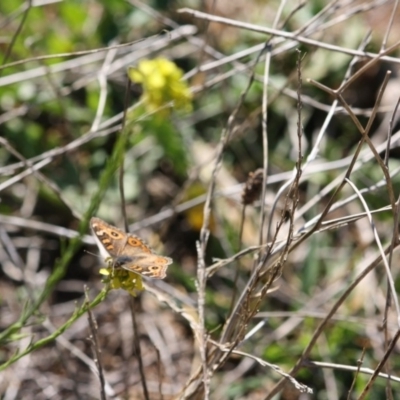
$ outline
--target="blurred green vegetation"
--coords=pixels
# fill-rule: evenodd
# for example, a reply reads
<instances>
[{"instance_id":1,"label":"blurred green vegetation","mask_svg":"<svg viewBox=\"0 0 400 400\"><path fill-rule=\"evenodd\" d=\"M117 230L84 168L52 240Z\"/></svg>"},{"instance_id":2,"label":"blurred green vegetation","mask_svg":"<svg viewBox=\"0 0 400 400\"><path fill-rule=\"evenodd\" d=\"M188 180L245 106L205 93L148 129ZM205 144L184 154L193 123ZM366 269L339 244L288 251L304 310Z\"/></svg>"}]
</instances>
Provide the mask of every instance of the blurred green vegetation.
<instances>
[{"instance_id":1,"label":"blurred green vegetation","mask_svg":"<svg viewBox=\"0 0 400 400\"><path fill-rule=\"evenodd\" d=\"M0 204L0 213L6 216L19 216L77 230L84 235L89 217L96 214L116 225L122 226L119 171L122 166L129 223L137 223L174 206L206 195L220 137L247 84L254 66L255 80L245 97L236 118L236 127L225 149L216 190L230 189L246 180L248 173L263 166L262 106L264 63L253 65L257 53L239 60L248 67L214 85L213 80L237 67L232 62L204 71L195 69L214 60L202 47L192 45L188 37L170 40L173 29L138 7L121 0L83 2L68 0L25 9L25 1L0 2L1 27L0 54L4 64L30 60L24 63L8 66L0 71L0 135L29 162L35 163L60 150L41 172L57 186L59 193L31 176L5 189ZM266 200L268 215L274 197L285 180L289 179L297 160L297 48L302 54L302 92L303 163L310 153L333 99L307 81L308 77L334 89L339 88L351 60L351 56L303 44L282 49L276 44L273 51L268 90L268 174L272 176L287 172L286 178L269 183ZM294 313L307 310L325 313L358 273L361 261L375 244L366 233L370 226L366 224L324 231L312 236L303 247L289 256L276 290L260 304L260 311L284 311ZM382 270L374 275L380 300L373 301L365 286L338 310L344 320L332 320L312 354L313 360L356 366L365 346L364 366L373 369L378 365L384 346L376 344L368 320L383 321L382 303L387 291ZM160 248L162 241L176 263L169 268L168 281L193 298L196 291L196 244L203 221L204 199L181 213L173 212L156 225L144 224L144 230L156 232L155 244ZM274 335L289 317L268 318L265 327L244 345L245 350L287 371L296 363L320 322L319 318L301 316L302 321L288 333L277 340ZM215 51L229 55L262 43L266 35L212 24L206 29L203 22L177 12L180 7L202 8L203 2L154 1L146 3L157 12L181 25L194 23L199 33ZM210 224L211 238L206 257L210 266L215 259L232 256L238 248L241 217L240 192L228 196L216 196ZM235 269L239 268L238 286L242 289L251 272L253 259L249 255L239 264L233 263L209 279L206 291L206 326L212 337L218 338L230 309ZM80 242L67 242L64 255L59 242L54 253L42 248L43 261L37 271L48 271L48 285L36 291L36 303L24 317L35 313L45 298L53 305L51 298L65 300L55 287L63 278L86 280L77 270L85 264ZM316 159L327 163L342 160L352 155L361 136L348 115L338 113L332 119ZM333 13L318 22L316 39L352 49L357 49L367 30L367 22L362 13L340 24L325 27L339 15ZM382 63L351 86L345 93L352 107L366 109L373 106L387 64ZM271 388L278 378L256 364L232 385L226 398L240 399ZM238 3L236 12L224 9L228 17L270 27L279 3L273 0L267 4L260 2ZM299 209L345 171L343 166L314 172L301 183L299 191ZM148 86L131 71L140 71L140 63L162 59L174 69L174 85ZM304 26L325 6L325 2L313 0L291 16L292 6L285 7L283 18L290 17L283 29L294 32ZM329 399L323 369L304 368L295 378L313 388L316 398ZM369 187L383 179L382 170L373 158L351 175L352 180L360 188ZM256 245L259 233L259 204L246 210L246 225L242 238L242 247ZM0 146L0 185L25 168L13 165L21 161L8 148ZM388 212L374 215L375 223L383 243L390 243L394 216ZM355 373L334 370L340 400L346 399ZM386 187L364 195L370 209L378 209L390 203ZM326 194L296 222L296 230L322 212L330 197ZM332 216L340 217L364 211L357 200ZM94 50L132 41L132 47L83 54L73 52ZM370 398L384 398L384 381L379 379L370 393ZM236 358L218 371L216 382L240 363ZM368 380L368 376L359 374L352 393L361 393ZM1 278L10 287L23 285L2 271ZM381 39L376 34L366 50L378 51ZM390 371L399 371L399 357L390 357ZM335 200L347 199L353 192L347 186ZM391 154L390 171L399 166L398 154ZM340 280L341 289L320 300ZM11 356L12 349L0 353L2 364ZM282 207L280 201L273 224L274 230ZM21 235L33 236L32 230L21 228ZM28 302L29 295L15 302L20 305ZM393 177L394 189L398 191L398 177ZM358 322L345 320L346 316L359 318ZM11 329L13 341L21 338ZM73 216L84 215L83 223ZM368 117L360 116L365 127ZM44 234L43 243L51 243ZM160 74L164 64L155 69ZM0 301L7 308L4 296ZM169 92L160 94L166 86Z\"/></svg>"}]
</instances>

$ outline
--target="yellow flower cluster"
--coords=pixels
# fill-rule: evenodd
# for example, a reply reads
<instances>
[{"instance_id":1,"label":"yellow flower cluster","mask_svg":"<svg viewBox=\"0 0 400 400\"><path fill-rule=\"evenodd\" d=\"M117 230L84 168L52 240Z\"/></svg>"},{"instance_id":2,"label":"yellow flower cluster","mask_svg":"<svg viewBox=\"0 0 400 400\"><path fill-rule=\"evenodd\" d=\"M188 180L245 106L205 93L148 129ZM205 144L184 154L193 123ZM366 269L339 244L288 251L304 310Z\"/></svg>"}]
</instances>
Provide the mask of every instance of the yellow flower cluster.
<instances>
[{"instance_id":1,"label":"yellow flower cluster","mask_svg":"<svg viewBox=\"0 0 400 400\"><path fill-rule=\"evenodd\" d=\"M148 111L153 111L173 101L174 108L190 111L192 106L192 94L186 82L182 81L183 71L177 67L175 63L163 58L158 58L151 60L144 60L140 61L137 67L130 67L128 71L128 75L132 82L143 84L143 94L141 99L148 109Z\"/></svg>"},{"instance_id":2,"label":"yellow flower cluster","mask_svg":"<svg viewBox=\"0 0 400 400\"><path fill-rule=\"evenodd\" d=\"M122 289L126 291L133 296L135 296L144 289L143 284L142 277L138 274L128 270L121 268L116 268L108 262L108 267L100 269L100 274L104 275L102 282L109 285L110 289Z\"/></svg>"}]
</instances>

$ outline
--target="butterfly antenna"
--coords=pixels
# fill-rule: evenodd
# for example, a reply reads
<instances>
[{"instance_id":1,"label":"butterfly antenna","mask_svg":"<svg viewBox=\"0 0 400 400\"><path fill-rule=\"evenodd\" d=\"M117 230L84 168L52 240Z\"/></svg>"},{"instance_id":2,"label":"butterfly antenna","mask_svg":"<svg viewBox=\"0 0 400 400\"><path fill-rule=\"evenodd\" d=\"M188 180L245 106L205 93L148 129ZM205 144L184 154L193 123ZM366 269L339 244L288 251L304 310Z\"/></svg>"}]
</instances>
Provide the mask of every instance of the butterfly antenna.
<instances>
[{"instance_id":1,"label":"butterfly antenna","mask_svg":"<svg viewBox=\"0 0 400 400\"><path fill-rule=\"evenodd\" d=\"M86 253L91 255L99 259L101 259L101 256L99 254L93 253L84 249L83 251Z\"/></svg>"}]
</instances>

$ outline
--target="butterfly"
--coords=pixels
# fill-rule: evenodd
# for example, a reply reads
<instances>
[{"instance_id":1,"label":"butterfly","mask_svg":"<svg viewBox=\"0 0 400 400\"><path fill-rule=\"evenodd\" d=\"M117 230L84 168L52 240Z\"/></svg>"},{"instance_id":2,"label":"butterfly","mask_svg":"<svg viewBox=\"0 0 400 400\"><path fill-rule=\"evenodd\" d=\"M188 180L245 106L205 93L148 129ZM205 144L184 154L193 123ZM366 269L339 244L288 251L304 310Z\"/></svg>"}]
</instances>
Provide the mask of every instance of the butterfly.
<instances>
[{"instance_id":1,"label":"butterfly","mask_svg":"<svg viewBox=\"0 0 400 400\"><path fill-rule=\"evenodd\" d=\"M96 217L90 219L90 225L95 237L101 254L107 259L111 259L115 268L122 268L139 274L148 277L158 279L165 279L167 267L174 261L171 258L157 255L138 237L130 233L126 233Z\"/></svg>"}]
</instances>

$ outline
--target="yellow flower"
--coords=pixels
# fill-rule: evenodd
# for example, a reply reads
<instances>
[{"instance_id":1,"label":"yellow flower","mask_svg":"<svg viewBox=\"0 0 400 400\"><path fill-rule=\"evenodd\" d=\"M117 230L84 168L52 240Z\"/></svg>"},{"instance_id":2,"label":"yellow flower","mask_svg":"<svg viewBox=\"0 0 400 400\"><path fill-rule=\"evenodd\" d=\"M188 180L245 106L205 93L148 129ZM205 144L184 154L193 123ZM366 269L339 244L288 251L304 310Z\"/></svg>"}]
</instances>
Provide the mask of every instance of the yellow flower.
<instances>
[{"instance_id":1,"label":"yellow flower","mask_svg":"<svg viewBox=\"0 0 400 400\"><path fill-rule=\"evenodd\" d=\"M122 289L126 291L133 296L137 296L138 292L143 290L143 283L142 278L140 275L128 270L121 268L114 268L107 259L108 267L100 269L100 273L103 277L102 282L108 284L111 289Z\"/></svg>"},{"instance_id":2,"label":"yellow flower","mask_svg":"<svg viewBox=\"0 0 400 400\"><path fill-rule=\"evenodd\" d=\"M141 60L136 68L131 66L128 70L128 75L131 81L142 84L143 88L143 94L141 99L148 109L148 111L153 111L173 101L175 108L190 111L192 106L192 94L186 82L182 81L183 71L177 67L175 63L163 58L158 58L153 60Z\"/></svg>"}]
</instances>

